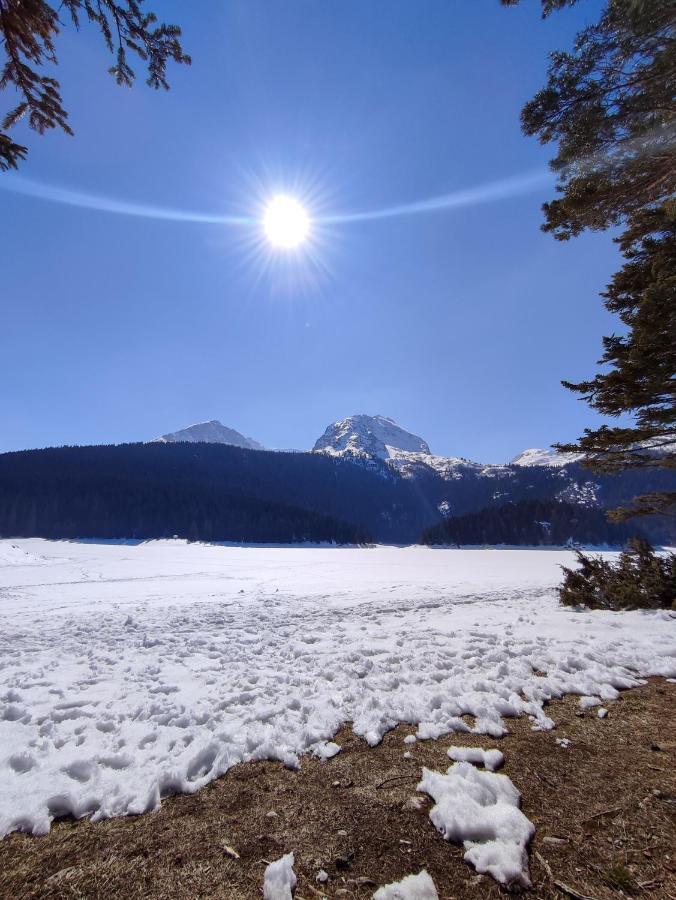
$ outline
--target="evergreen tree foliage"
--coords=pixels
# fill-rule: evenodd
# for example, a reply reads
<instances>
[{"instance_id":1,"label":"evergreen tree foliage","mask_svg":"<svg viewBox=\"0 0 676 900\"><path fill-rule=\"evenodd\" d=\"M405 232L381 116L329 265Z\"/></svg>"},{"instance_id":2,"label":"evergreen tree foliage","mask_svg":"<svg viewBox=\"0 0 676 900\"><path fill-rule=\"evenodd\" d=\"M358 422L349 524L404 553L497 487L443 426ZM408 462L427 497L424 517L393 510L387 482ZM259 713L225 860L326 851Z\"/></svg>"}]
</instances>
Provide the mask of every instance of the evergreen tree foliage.
<instances>
[{"instance_id":1,"label":"evergreen tree foliage","mask_svg":"<svg viewBox=\"0 0 676 900\"><path fill-rule=\"evenodd\" d=\"M676 554L657 555L645 540L633 539L616 564L600 557L589 556L577 551L579 569L562 568L565 574L563 585L559 589L561 603L571 606L582 605L592 608L620 610L636 608L676 608Z\"/></svg>"},{"instance_id":2,"label":"evergreen tree foliage","mask_svg":"<svg viewBox=\"0 0 676 900\"><path fill-rule=\"evenodd\" d=\"M635 527L608 522L602 509L588 508L554 500L528 500L489 507L469 514L449 518L423 532L421 542L430 545L506 545L561 546L571 543L621 546L639 530Z\"/></svg>"},{"instance_id":3,"label":"evergreen tree foliage","mask_svg":"<svg viewBox=\"0 0 676 900\"><path fill-rule=\"evenodd\" d=\"M449 505L457 517L483 510L480 519L484 530L477 536L459 535L452 538L470 543L563 543L570 538L589 543L621 543L637 529L613 530L599 508L631 500L638 492L662 488L665 471L630 470L613 476L599 475L590 483L578 465L559 467L499 467L485 477L480 467L468 467L449 481L430 472L406 479L383 465L372 468L322 454L260 451L209 443L154 443L113 446L65 447L0 454L0 536L168 538L176 534L189 539L282 542L294 540L327 540L361 542L367 538L390 543L415 543L423 531L443 520L438 507ZM641 520L641 532L657 541L676 544L676 522L665 517L648 516ZM537 504L518 513L522 501ZM552 524L549 532L542 523Z\"/></svg>"},{"instance_id":4,"label":"evergreen tree foliage","mask_svg":"<svg viewBox=\"0 0 676 900\"><path fill-rule=\"evenodd\" d=\"M61 96L59 81L37 70L46 64L58 64L55 41L63 25L59 13L67 15L75 28L79 29L82 20L86 19L98 27L109 50L115 57L115 63L109 70L119 85L132 86L135 74L128 61L128 52L134 54L146 64L148 75L147 82L150 87L168 89L166 71L167 61L190 64L190 57L183 52L180 42L181 30L176 25L158 24L156 15L143 9L144 0L61 0L57 10L44 0L0 0L0 32L6 59L0 73L0 90L12 86L18 93L21 101L2 119L0 137L0 171L18 167L18 162L26 157L27 148L13 141L5 132L26 115L31 128L42 134L48 129L59 128L69 135L73 134Z\"/></svg>"},{"instance_id":5,"label":"evergreen tree foliage","mask_svg":"<svg viewBox=\"0 0 676 900\"><path fill-rule=\"evenodd\" d=\"M246 475L247 451L227 453L238 448L224 448L213 445L159 444L112 447L77 447L0 455L0 537L141 539L178 537L190 540L274 543L320 542L363 543L369 539L364 530L327 514L300 506L304 499L299 490L294 504L289 491L280 499L256 495L256 462L252 478ZM265 462L264 455L256 454L259 462Z\"/></svg>"},{"instance_id":6,"label":"evergreen tree foliage","mask_svg":"<svg viewBox=\"0 0 676 900\"><path fill-rule=\"evenodd\" d=\"M562 197L545 204L545 230L564 240L586 229L602 230L621 224L646 208L659 206L675 194L674 144L676 132L676 0L608 0L598 22L578 33L572 52L556 52L551 55L547 83L522 110L522 128L527 135L537 135L542 143L557 142L557 154L550 164L558 177L558 191ZM544 16L576 1L543 0ZM504 5L515 5L518 0L503 0Z\"/></svg>"},{"instance_id":7,"label":"evergreen tree foliage","mask_svg":"<svg viewBox=\"0 0 676 900\"><path fill-rule=\"evenodd\" d=\"M599 472L615 472L625 468L662 466L672 471L676 465L675 361L676 320L676 0L607 0L598 22L578 33L572 52L552 53L547 83L522 110L522 126L526 134L537 135L542 143L557 142L557 154L550 164L558 177L558 198L544 205L544 229L563 241L587 229L600 230L622 225L624 232L616 239L626 261L603 295L607 310L620 316L624 333L604 337L603 371L590 380L575 384L564 381L565 386L581 395L595 409L612 417L631 415L631 426L588 429L577 443L562 448L584 452L586 465ZM641 496L633 506L616 512L619 517L675 511L676 493L673 489ZM578 0L542 0L543 17ZM504 5L515 5L519 0L502 0Z\"/></svg>"},{"instance_id":8,"label":"evergreen tree foliage","mask_svg":"<svg viewBox=\"0 0 676 900\"><path fill-rule=\"evenodd\" d=\"M595 430L587 429L577 445L564 445L564 449L582 449L597 471L614 472L629 468L660 466L673 472L676 467L676 412L674 401L676 362L676 202L637 213L619 241L626 263L613 278L604 295L606 308L618 315L626 327L625 335L605 337L602 362L608 368L590 380L578 384L564 383L569 388L582 394L589 404L606 415L618 416L627 411L635 411L635 424L631 427L602 427ZM676 490L645 494L633 506L615 513L620 517L671 511L676 505Z\"/></svg>"}]
</instances>

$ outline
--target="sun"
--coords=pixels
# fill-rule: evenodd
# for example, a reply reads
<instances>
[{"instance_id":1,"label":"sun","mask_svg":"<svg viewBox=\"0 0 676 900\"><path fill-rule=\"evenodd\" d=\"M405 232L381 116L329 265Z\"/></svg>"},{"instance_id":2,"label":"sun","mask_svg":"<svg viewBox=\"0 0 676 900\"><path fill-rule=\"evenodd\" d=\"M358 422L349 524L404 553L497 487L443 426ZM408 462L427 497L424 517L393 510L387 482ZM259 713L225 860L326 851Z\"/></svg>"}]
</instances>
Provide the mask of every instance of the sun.
<instances>
[{"instance_id":1,"label":"sun","mask_svg":"<svg viewBox=\"0 0 676 900\"><path fill-rule=\"evenodd\" d=\"M267 205L263 219L263 228L267 239L273 247L288 249L296 248L306 241L309 235L310 227L310 220L306 211L298 200L288 195L276 195Z\"/></svg>"}]
</instances>

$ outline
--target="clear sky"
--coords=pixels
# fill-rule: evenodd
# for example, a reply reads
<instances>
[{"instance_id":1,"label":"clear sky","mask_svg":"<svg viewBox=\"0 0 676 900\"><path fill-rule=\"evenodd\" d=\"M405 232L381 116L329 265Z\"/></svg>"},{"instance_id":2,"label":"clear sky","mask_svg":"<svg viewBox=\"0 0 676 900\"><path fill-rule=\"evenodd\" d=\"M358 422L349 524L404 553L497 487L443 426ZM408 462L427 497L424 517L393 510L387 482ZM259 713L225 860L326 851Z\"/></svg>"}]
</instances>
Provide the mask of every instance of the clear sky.
<instances>
[{"instance_id":1,"label":"clear sky","mask_svg":"<svg viewBox=\"0 0 676 900\"><path fill-rule=\"evenodd\" d=\"M593 374L602 336L615 327L597 295L618 263L610 235L587 235L564 244L540 232L540 203L553 194L545 183L517 196L418 214L317 226L308 252L289 256L256 245L260 227L175 221L97 211L0 190L0 450L63 444L143 440L214 417L270 447L309 448L330 422L354 413L386 414L426 439L434 452L502 462L522 449L574 438L596 419L584 404L560 386L560 378L579 379ZM19 175L48 186L140 205L237 216L258 215L260 203L277 191L298 192L315 215L326 216L403 205L537 171L553 153L519 132L519 109L544 82L548 51L569 46L574 33L599 12L594 0L541 21L536 0L506 10L495 0L325 0L211 0L199 3L154 1L161 18L181 24L193 66L169 68L172 91L158 94L145 87L140 66L133 91L114 86L100 36L89 26L76 35L67 27L59 40L59 76L75 137L14 131L31 149Z\"/></svg>"}]
</instances>

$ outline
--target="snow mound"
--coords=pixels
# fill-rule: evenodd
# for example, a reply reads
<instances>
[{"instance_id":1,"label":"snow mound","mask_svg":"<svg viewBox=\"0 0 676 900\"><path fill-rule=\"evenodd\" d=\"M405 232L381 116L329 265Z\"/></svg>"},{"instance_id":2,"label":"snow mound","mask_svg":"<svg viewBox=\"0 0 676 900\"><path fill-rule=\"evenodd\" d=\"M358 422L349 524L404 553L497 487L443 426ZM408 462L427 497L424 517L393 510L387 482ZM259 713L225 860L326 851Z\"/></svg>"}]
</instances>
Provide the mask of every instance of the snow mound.
<instances>
[{"instance_id":1,"label":"snow mound","mask_svg":"<svg viewBox=\"0 0 676 900\"><path fill-rule=\"evenodd\" d=\"M430 795L436 802L429 815L434 825L446 840L462 843L465 848L464 858L481 874L489 874L504 886L529 888L527 846L534 833L534 826L519 808L520 794L507 776L478 770L468 762L456 762L444 774L423 768L423 777L417 789Z\"/></svg>"},{"instance_id":2,"label":"snow mound","mask_svg":"<svg viewBox=\"0 0 676 900\"><path fill-rule=\"evenodd\" d=\"M386 885L378 889L373 895L373 900L438 900L438 894L431 876L423 869L419 874L409 875L400 881Z\"/></svg>"},{"instance_id":3,"label":"snow mound","mask_svg":"<svg viewBox=\"0 0 676 900\"><path fill-rule=\"evenodd\" d=\"M458 747L454 746L447 751L449 758L457 762L463 761L484 766L486 770L493 772L500 768L504 762L504 757L501 751L496 749L486 750L479 748Z\"/></svg>"},{"instance_id":4,"label":"snow mound","mask_svg":"<svg viewBox=\"0 0 676 900\"><path fill-rule=\"evenodd\" d=\"M293 870L294 860L294 853L289 853L269 864L266 869L264 875L263 894L264 900L292 900L293 891L298 880Z\"/></svg>"}]
</instances>

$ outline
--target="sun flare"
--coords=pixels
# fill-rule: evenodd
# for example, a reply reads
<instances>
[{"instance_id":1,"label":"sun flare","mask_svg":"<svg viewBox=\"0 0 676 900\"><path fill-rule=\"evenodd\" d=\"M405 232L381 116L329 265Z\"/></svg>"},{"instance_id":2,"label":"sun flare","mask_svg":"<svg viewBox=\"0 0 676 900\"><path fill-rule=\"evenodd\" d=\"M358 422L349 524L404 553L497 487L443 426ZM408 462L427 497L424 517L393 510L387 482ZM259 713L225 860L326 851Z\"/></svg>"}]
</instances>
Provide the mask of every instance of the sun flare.
<instances>
[{"instance_id":1,"label":"sun flare","mask_svg":"<svg viewBox=\"0 0 676 900\"><path fill-rule=\"evenodd\" d=\"M310 229L310 219L305 209L295 198L285 195L277 195L270 201L265 210L263 221L263 228L267 239L272 246L277 248L290 249L300 246L308 237Z\"/></svg>"}]
</instances>

